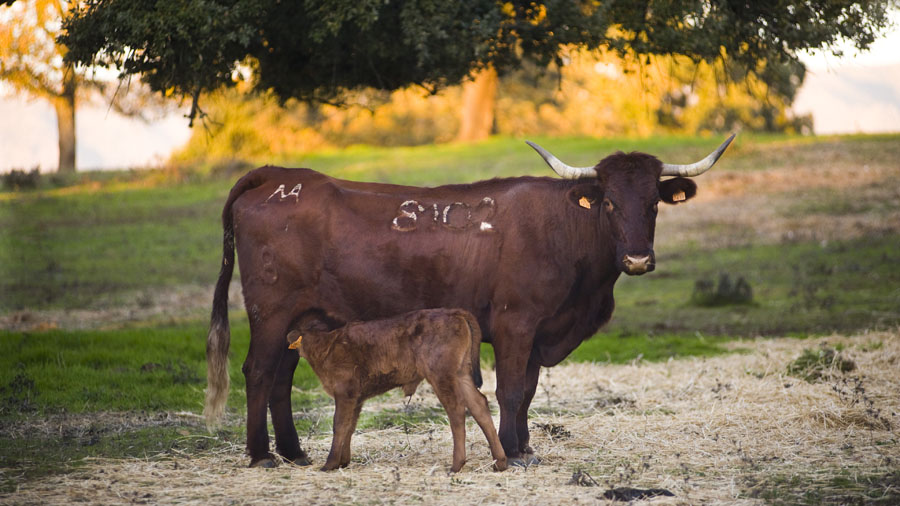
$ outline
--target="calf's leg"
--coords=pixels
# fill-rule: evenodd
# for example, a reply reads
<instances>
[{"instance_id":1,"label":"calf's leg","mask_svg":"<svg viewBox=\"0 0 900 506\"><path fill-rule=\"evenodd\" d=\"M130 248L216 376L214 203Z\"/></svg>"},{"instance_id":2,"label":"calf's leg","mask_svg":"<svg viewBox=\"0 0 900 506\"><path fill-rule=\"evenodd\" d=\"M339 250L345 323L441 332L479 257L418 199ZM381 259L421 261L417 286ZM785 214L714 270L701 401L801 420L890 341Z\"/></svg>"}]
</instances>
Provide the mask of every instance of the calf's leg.
<instances>
[{"instance_id":1,"label":"calf's leg","mask_svg":"<svg viewBox=\"0 0 900 506\"><path fill-rule=\"evenodd\" d=\"M335 395L335 410L333 422L333 438L331 448L325 464L319 470L328 471L347 466L350 460L350 445L352 434L355 429L362 403L359 399Z\"/></svg>"},{"instance_id":2,"label":"calf's leg","mask_svg":"<svg viewBox=\"0 0 900 506\"><path fill-rule=\"evenodd\" d=\"M488 402L486 398L475 386L472 378L467 373L463 373L459 378L459 388L464 396L466 406L478 424L487 439L493 459L495 460L494 469L499 472L507 469L507 459L492 420Z\"/></svg>"},{"instance_id":3,"label":"calf's leg","mask_svg":"<svg viewBox=\"0 0 900 506\"><path fill-rule=\"evenodd\" d=\"M451 472L459 472L466 462L465 437L465 403L462 393L458 387L454 372L450 374L438 374L428 378L439 400L442 404L448 416L453 440L453 456ZM471 375L471 369L465 373Z\"/></svg>"}]
</instances>

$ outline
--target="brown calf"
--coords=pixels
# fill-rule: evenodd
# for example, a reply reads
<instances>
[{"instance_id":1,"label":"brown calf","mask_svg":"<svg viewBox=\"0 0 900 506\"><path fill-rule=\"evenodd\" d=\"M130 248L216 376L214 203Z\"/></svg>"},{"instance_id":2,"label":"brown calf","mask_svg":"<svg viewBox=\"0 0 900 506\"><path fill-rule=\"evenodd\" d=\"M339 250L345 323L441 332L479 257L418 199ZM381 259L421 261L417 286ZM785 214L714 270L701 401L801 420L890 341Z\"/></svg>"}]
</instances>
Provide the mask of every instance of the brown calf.
<instances>
[{"instance_id":1,"label":"brown calf","mask_svg":"<svg viewBox=\"0 0 900 506\"><path fill-rule=\"evenodd\" d=\"M469 312L457 309L434 309L409 312L395 317L364 322L354 322L329 332L304 325L286 335L291 347L308 361L328 394L335 399L332 447L322 471L348 466L350 459L350 440L365 400L400 386L406 396L411 396L424 378L428 380L447 413L454 442L451 472L458 472L465 464L465 408L470 411L487 438L497 471L507 469L507 459L492 421L487 400L475 386L471 375L479 357L481 334L477 321Z\"/></svg>"}]
</instances>

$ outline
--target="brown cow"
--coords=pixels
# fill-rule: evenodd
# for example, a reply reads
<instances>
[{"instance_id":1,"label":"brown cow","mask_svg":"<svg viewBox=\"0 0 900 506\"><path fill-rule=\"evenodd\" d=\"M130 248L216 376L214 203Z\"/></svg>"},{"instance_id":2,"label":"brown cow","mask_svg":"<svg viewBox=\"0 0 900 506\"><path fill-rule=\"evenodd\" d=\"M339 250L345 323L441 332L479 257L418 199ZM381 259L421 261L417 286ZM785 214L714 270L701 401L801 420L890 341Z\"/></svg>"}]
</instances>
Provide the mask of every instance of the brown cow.
<instances>
[{"instance_id":1,"label":"brown cow","mask_svg":"<svg viewBox=\"0 0 900 506\"><path fill-rule=\"evenodd\" d=\"M293 422L290 398L293 372L300 357L288 350L284 338L300 319L315 313L332 329L353 321L368 321L421 309L447 307L466 309L477 317L485 342L492 343L496 358L497 395L500 411L498 434L510 465L537 461L529 444L528 409L536 390L540 368L557 364L608 321L614 309L613 287L621 274L640 275L655 269L653 246L658 202L677 204L695 196L696 184L690 179L713 166L734 136L704 159L691 165L668 165L645 153L613 153L592 167L569 167L536 145L532 145L561 178L517 177L427 188L339 180L308 169L264 167L251 171L234 185L223 210L223 262L216 288L207 343L208 384L205 414L211 424L222 414L228 390L227 357L230 338L227 310L228 290L237 250L245 304L249 318L251 345L243 367L247 392L247 447L252 466L272 466L265 410L271 411L276 451L290 461L306 463Z\"/></svg>"},{"instance_id":2,"label":"brown cow","mask_svg":"<svg viewBox=\"0 0 900 506\"><path fill-rule=\"evenodd\" d=\"M487 400L474 384L471 374L479 359L481 335L477 321L468 311L454 309L435 309L416 311L385 319L352 323L329 332L313 321L311 326L300 324L302 330L294 330L286 336L290 346L308 361L327 393L335 399L333 438L330 452L322 470L326 471L347 466L350 460L350 440L365 400L400 386L405 394L411 396L423 379L427 379L447 412L453 438L453 459L451 472L458 472L465 464L465 409L469 410L485 434L498 472L507 468L506 458L493 424Z\"/></svg>"}]
</instances>

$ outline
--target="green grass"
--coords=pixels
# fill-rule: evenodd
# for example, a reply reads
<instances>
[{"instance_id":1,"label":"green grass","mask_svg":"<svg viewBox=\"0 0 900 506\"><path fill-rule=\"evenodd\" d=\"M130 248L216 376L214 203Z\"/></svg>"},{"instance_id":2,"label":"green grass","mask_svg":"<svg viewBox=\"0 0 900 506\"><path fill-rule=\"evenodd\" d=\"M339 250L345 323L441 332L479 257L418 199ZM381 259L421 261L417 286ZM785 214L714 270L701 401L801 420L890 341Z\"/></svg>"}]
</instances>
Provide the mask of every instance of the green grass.
<instances>
[{"instance_id":1,"label":"green grass","mask_svg":"<svg viewBox=\"0 0 900 506\"><path fill-rule=\"evenodd\" d=\"M0 332L0 415L8 417L31 413L41 413L142 410L177 410L202 411L206 376L205 349L206 327L200 323L186 326L84 331ZM244 378L240 369L249 346L249 331L245 320L236 320L232 329L230 373L232 383L228 407L242 411L245 405ZM319 382L304 360L296 370L294 384L301 390L314 388ZM316 404L315 396L296 392L295 405Z\"/></svg>"},{"instance_id":2,"label":"green grass","mask_svg":"<svg viewBox=\"0 0 900 506\"><path fill-rule=\"evenodd\" d=\"M900 262L900 236L886 235L824 244L812 241L709 250L696 246L675 252L661 248L657 255L657 270L640 278L622 277L616 286L616 309L609 330L636 333L681 333L698 331L708 335L754 336L759 335L805 335L875 328L890 328L900 324L900 271L896 267ZM753 289L754 304L716 307L700 307L689 304L694 284L699 279L717 279L721 272L744 277Z\"/></svg>"}]
</instances>

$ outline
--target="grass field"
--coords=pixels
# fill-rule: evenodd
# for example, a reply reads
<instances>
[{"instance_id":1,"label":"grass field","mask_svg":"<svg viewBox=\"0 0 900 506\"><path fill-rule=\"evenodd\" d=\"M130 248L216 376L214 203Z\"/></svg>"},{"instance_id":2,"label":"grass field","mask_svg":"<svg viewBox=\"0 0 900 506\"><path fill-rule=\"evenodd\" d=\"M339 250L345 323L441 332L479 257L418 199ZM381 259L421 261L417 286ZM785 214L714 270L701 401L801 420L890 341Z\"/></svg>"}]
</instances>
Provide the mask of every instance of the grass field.
<instances>
[{"instance_id":1,"label":"grass field","mask_svg":"<svg viewBox=\"0 0 900 506\"><path fill-rule=\"evenodd\" d=\"M221 250L220 208L237 174L112 173L83 176L66 186L0 193L0 423L0 493L38 484L46 478L90 465L94 458L118 459L223 453L238 461L243 440L244 379L239 369L250 340L237 284L232 286L232 386L227 427L211 438L199 424L205 378L205 327ZM874 331L896 335L900 312L900 135L804 138L741 136L714 170L698 179L699 196L687 205L661 208L657 229L657 271L638 278L622 278L616 286L617 309L610 325L574 352L567 363L603 363L609 368L680 358L723 360L757 352L759 337L861 336ZM429 185L523 174L548 174L543 162L519 139L499 138L475 146L449 145L388 149L360 147L280 162L292 166L309 166L343 178ZM720 139L670 138L648 140L534 139L570 163L585 165L616 149L647 151L675 164L695 160L717 145ZM330 402L304 362L295 375L294 404L298 428L310 446L328 442ZM399 395L389 394L382 409L366 411L360 430L393 432L443 423L443 413L432 403L415 410L396 405ZM752 300L736 305L697 304L697 286L718 287L724 273L734 282L741 278L752 288ZM552 424L558 416L567 416L566 427L583 424L576 405L559 412L536 406L536 423ZM774 499L757 490L755 497L777 502L778 493L799 488L788 473L774 487ZM897 437L891 428L881 449L896 456ZM883 466L867 468L882 484ZM488 345L481 352L487 366L493 359ZM746 484L738 486L737 498L755 488ZM815 494L789 502L818 502ZM613 472L602 467L593 467L592 476ZM575 463L560 459L557 464L568 470ZM552 368L541 384L556 376ZM795 353L807 347L799 341Z\"/></svg>"}]
</instances>

